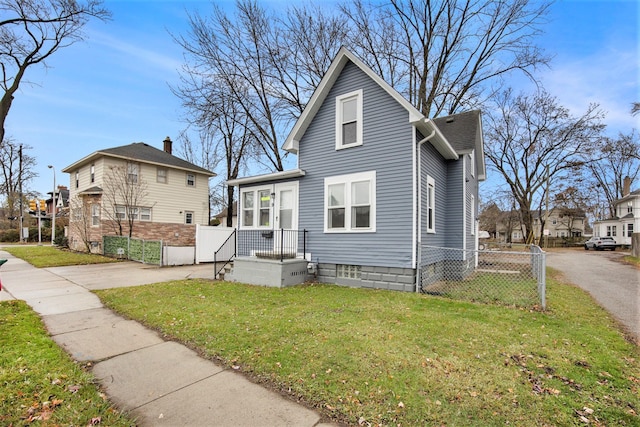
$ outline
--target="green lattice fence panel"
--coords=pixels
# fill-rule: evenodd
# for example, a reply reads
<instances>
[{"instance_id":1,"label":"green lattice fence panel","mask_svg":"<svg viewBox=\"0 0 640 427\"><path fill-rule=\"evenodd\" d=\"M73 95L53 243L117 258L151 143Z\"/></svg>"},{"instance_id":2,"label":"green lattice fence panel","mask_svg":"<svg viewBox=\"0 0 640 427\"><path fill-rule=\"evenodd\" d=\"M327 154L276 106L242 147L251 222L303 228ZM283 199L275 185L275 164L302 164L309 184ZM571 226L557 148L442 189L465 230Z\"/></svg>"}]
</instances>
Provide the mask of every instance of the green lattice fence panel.
<instances>
[{"instance_id":1,"label":"green lattice fence panel","mask_svg":"<svg viewBox=\"0 0 640 427\"><path fill-rule=\"evenodd\" d=\"M143 241L144 257L144 262L150 264L161 265L162 259L162 241Z\"/></svg>"},{"instance_id":2,"label":"green lattice fence panel","mask_svg":"<svg viewBox=\"0 0 640 427\"><path fill-rule=\"evenodd\" d=\"M128 258L129 250L129 238L125 236L103 236L103 254L107 256L119 257L124 258Z\"/></svg>"}]
</instances>

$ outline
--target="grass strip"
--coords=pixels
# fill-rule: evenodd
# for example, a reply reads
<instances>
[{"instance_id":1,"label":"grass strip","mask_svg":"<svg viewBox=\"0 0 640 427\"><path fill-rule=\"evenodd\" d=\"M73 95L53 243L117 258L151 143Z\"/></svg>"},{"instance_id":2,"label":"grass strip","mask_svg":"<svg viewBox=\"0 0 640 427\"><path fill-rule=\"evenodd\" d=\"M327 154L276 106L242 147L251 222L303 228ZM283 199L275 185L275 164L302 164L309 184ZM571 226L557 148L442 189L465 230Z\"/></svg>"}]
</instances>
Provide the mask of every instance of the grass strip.
<instances>
[{"instance_id":1,"label":"grass strip","mask_svg":"<svg viewBox=\"0 0 640 427\"><path fill-rule=\"evenodd\" d=\"M1 249L8 252L14 256L22 259L34 266L40 268L44 268L61 266L80 265L106 263L118 262L118 260L100 255L75 252L55 247L47 246L6 246Z\"/></svg>"},{"instance_id":2,"label":"grass strip","mask_svg":"<svg viewBox=\"0 0 640 427\"><path fill-rule=\"evenodd\" d=\"M39 317L22 301L7 301L0 304L0 425L7 426L32 425L43 426L81 426L94 425L125 426L135 425L131 419L115 409L94 383L94 377L85 371L55 344L48 335Z\"/></svg>"},{"instance_id":3,"label":"grass strip","mask_svg":"<svg viewBox=\"0 0 640 427\"><path fill-rule=\"evenodd\" d=\"M324 285L309 285L280 289L202 280L191 280L98 291L103 302L121 314L137 320L231 368L245 372L250 377L321 410L327 416L350 425L481 425L485 426L576 425L640 425L638 402L640 375L637 347L626 341L614 322L584 291L549 278L547 294L549 311L544 312L456 301L425 295Z\"/></svg>"}]
</instances>

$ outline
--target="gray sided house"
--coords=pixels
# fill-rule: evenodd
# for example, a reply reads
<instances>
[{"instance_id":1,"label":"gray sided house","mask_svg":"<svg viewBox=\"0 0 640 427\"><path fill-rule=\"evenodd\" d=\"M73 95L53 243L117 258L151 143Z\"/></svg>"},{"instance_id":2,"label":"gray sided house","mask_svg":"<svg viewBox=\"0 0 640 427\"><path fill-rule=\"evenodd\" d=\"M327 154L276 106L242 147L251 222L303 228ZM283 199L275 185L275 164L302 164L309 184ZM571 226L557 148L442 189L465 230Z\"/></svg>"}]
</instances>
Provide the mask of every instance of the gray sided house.
<instances>
[{"instance_id":1,"label":"gray sided house","mask_svg":"<svg viewBox=\"0 0 640 427\"><path fill-rule=\"evenodd\" d=\"M257 232L260 238L269 237L269 230L281 230L302 230L288 243L274 241L274 247L285 246L307 260L318 281L353 286L414 291L425 271L433 279L446 253L430 247L444 247L472 250L477 248L477 219L478 183L485 178L481 116L478 110L435 119L425 117L395 90L344 47L339 52L283 146L286 151L297 155L298 167L294 170L232 180L227 184L239 186L238 252L240 256L260 255L242 239L242 233ZM474 256L462 252L452 256L459 258L461 271L474 266Z\"/></svg>"}]
</instances>

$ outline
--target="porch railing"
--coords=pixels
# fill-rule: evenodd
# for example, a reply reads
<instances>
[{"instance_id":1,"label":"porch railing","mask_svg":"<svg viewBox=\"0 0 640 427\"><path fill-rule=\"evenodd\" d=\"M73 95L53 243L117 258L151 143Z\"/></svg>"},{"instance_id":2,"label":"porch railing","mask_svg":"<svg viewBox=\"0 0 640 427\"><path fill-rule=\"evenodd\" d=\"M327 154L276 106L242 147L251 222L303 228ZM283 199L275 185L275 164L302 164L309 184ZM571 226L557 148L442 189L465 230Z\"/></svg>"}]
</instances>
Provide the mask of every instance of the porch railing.
<instances>
[{"instance_id":1,"label":"porch railing","mask_svg":"<svg viewBox=\"0 0 640 427\"><path fill-rule=\"evenodd\" d=\"M239 229L237 232L237 256L252 256L283 261L284 259L306 257L308 239L307 230L289 230L285 229L269 230L253 230Z\"/></svg>"},{"instance_id":2,"label":"porch railing","mask_svg":"<svg viewBox=\"0 0 640 427\"><path fill-rule=\"evenodd\" d=\"M219 277L218 276L228 263L230 263L237 254L237 250L236 239L237 230L234 230L220 247L217 251L214 252L214 268L217 268L218 262L222 262L222 266L216 271L215 277Z\"/></svg>"}]
</instances>

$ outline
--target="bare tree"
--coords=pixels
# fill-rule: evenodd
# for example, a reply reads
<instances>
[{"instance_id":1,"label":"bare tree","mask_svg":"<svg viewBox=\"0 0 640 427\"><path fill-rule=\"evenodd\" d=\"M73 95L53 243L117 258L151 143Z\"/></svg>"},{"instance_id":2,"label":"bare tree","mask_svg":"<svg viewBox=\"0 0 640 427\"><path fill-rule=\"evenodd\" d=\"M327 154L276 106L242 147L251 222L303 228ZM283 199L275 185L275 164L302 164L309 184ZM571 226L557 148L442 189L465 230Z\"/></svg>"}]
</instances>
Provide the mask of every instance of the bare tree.
<instances>
[{"instance_id":1,"label":"bare tree","mask_svg":"<svg viewBox=\"0 0 640 427\"><path fill-rule=\"evenodd\" d=\"M133 236L135 221L139 220L142 213L141 209L152 207L147 205L148 187L147 183L143 178L140 172L138 163L132 162L127 162L123 165L111 165L105 175L102 202L102 215L107 218L117 234L122 236L126 230L129 238Z\"/></svg>"},{"instance_id":2,"label":"bare tree","mask_svg":"<svg viewBox=\"0 0 640 427\"><path fill-rule=\"evenodd\" d=\"M640 113L640 102L633 102L632 105L631 114L635 116L636 115L639 113Z\"/></svg>"},{"instance_id":3,"label":"bare tree","mask_svg":"<svg viewBox=\"0 0 640 427\"><path fill-rule=\"evenodd\" d=\"M197 14L190 16L190 33L175 39L186 52L187 62L184 66L180 85L172 90L181 98L190 118L188 122L202 133L217 133L228 136L231 129L236 140L233 145L249 143L250 147L244 150L244 155L252 155L251 160L271 170L283 170L283 154L280 148L292 124L302 112L313 91L321 79L345 37L345 18L334 18L311 6L292 7L282 16L273 15L253 1L245 0L236 3L235 15L231 17L220 7L215 6L210 18ZM219 146L221 157L227 156L230 140ZM220 118L221 114L229 115L224 122L212 123ZM233 171L234 167L228 167L227 172Z\"/></svg>"},{"instance_id":4,"label":"bare tree","mask_svg":"<svg viewBox=\"0 0 640 427\"><path fill-rule=\"evenodd\" d=\"M535 38L540 32L550 5L548 1L515 0L392 0L387 4L373 3L357 0L340 8L350 20L351 28L349 43L372 69L398 90L427 117L435 117L481 106L494 93L490 86L499 85L502 78L513 72L520 72L536 83L533 73L538 67L547 65L550 60L535 44Z\"/></svg>"},{"instance_id":5,"label":"bare tree","mask_svg":"<svg viewBox=\"0 0 640 427\"><path fill-rule=\"evenodd\" d=\"M20 188L21 180L23 186L38 175L33 171L36 164L36 158L24 153L32 148L31 146L19 144L10 139L5 141L0 147L0 169L3 181L0 184L0 191L6 198L7 213L12 217L18 216L17 211L20 201ZM20 152L22 146L22 163L20 171ZM27 191L25 187L22 191Z\"/></svg>"},{"instance_id":6,"label":"bare tree","mask_svg":"<svg viewBox=\"0 0 640 427\"><path fill-rule=\"evenodd\" d=\"M597 151L592 154L591 160L586 163L592 178L592 188L599 193L605 194L601 202L605 203L610 217L615 217L614 203L618 198L623 197L623 180L627 175L633 181L640 176L640 135L633 129L628 135L620 133L616 139L606 137L602 139Z\"/></svg>"},{"instance_id":7,"label":"bare tree","mask_svg":"<svg viewBox=\"0 0 640 427\"><path fill-rule=\"evenodd\" d=\"M69 205L70 217L69 226L71 230L70 236L78 236L82 242L87 253L91 251L92 232L92 223L91 208L92 204L86 202L85 198L78 195L69 201Z\"/></svg>"},{"instance_id":8,"label":"bare tree","mask_svg":"<svg viewBox=\"0 0 640 427\"><path fill-rule=\"evenodd\" d=\"M1 83L3 92L0 102L0 141L4 141L5 123L15 94L18 90L28 68L38 64L46 65L45 61L58 50L83 39L82 29L91 17L103 20L110 18L110 13L102 7L102 0L89 0L85 2L73 0L0 0L0 62L2 73Z\"/></svg>"},{"instance_id":9,"label":"bare tree","mask_svg":"<svg viewBox=\"0 0 640 427\"><path fill-rule=\"evenodd\" d=\"M604 127L601 121L604 115L597 105L590 105L585 113L578 117L571 116L567 109L557 104L557 100L545 92L539 92L531 96L522 94L515 96L510 89L496 97L496 107L486 117L486 155L489 167L498 172L508 185L520 211L522 223L527 233L527 241L533 241L533 213L535 209L542 214L546 192L581 169L584 165L583 159L591 156L600 138L600 133Z\"/></svg>"}]
</instances>

